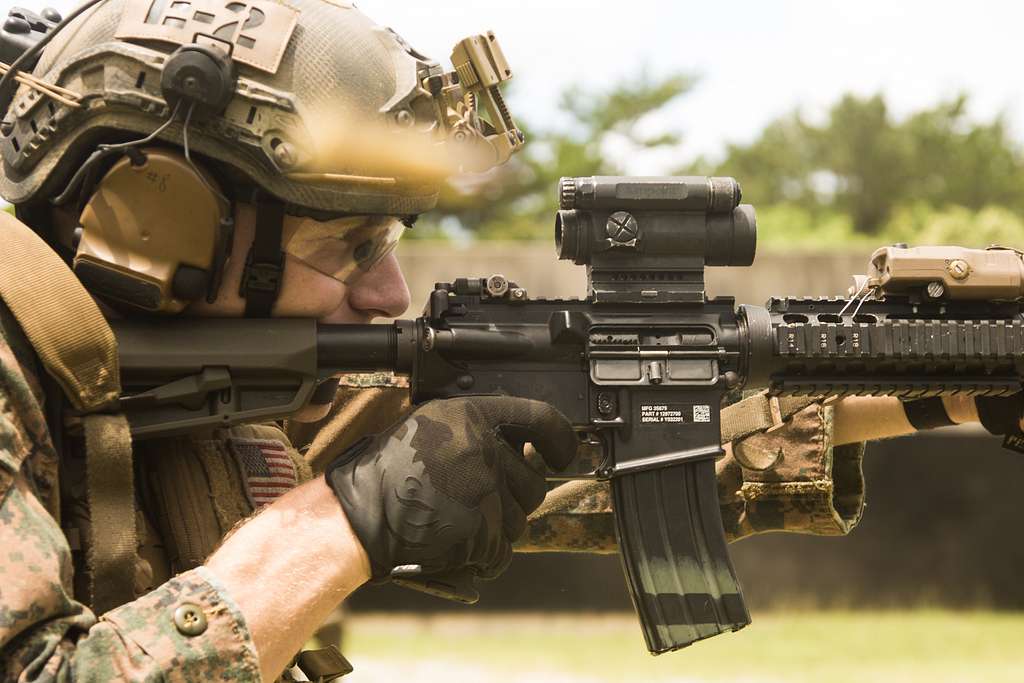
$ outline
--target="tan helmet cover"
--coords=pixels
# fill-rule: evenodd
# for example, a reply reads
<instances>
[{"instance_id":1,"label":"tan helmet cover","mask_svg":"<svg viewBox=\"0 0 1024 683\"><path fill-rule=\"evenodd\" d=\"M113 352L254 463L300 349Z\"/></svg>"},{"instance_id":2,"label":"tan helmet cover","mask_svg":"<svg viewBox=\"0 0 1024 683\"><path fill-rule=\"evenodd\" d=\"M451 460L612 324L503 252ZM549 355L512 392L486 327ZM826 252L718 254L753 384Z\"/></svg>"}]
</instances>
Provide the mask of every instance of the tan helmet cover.
<instances>
[{"instance_id":1,"label":"tan helmet cover","mask_svg":"<svg viewBox=\"0 0 1024 683\"><path fill-rule=\"evenodd\" d=\"M318 156L325 120L334 122L354 140L360 130L388 130L430 141L477 117L471 95L451 111L446 99L459 82L437 64L416 53L393 32L376 25L345 0L108 0L89 10L54 37L34 71L35 76L80 94L82 106L70 107L23 86L9 109L0 143L4 172L0 178L0 195L16 204L56 195L85 156L114 131L124 141L126 132L147 136L172 115L160 89L162 69L169 55L183 44L197 43L229 51L238 70L238 84L223 116L191 124L188 133L191 150L227 165L285 202L315 210L338 213L417 214L434 206L441 179L435 174L384 170L364 154L334 155L327 168ZM512 76L495 42L494 48L470 54L459 52L459 58L493 77L477 79L497 96L505 121L484 132L498 132L505 147L514 151L523 142L497 93L497 82ZM162 131L158 138L181 147L182 127L180 121Z\"/></svg>"}]
</instances>

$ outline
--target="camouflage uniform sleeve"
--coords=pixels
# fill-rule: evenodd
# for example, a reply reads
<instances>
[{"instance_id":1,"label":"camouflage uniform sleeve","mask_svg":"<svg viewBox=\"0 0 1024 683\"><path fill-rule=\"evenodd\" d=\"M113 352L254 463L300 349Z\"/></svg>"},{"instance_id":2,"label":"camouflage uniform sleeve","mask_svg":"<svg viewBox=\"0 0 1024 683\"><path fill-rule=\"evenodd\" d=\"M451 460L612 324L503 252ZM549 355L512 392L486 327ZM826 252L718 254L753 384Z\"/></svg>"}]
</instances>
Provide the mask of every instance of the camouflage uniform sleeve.
<instances>
[{"instance_id":1,"label":"camouflage uniform sleeve","mask_svg":"<svg viewBox=\"0 0 1024 683\"><path fill-rule=\"evenodd\" d=\"M77 680L260 681L256 652L242 615L217 580L204 567L179 575L143 597L98 617L71 597L71 553L58 526L37 500L26 477L16 476L0 504L0 572L3 588L0 592L0 680L25 681Z\"/></svg>"},{"instance_id":2,"label":"camouflage uniform sleeve","mask_svg":"<svg viewBox=\"0 0 1024 683\"><path fill-rule=\"evenodd\" d=\"M73 596L71 551L57 521L57 459L42 412L42 391L35 377L33 357L23 336L14 328L0 302L0 681L143 680L192 681L260 681L256 652L243 617L216 579L203 568L177 576L152 592L98 618Z\"/></svg>"},{"instance_id":3,"label":"camouflage uniform sleeve","mask_svg":"<svg viewBox=\"0 0 1024 683\"><path fill-rule=\"evenodd\" d=\"M752 435L733 443L734 455L721 459L717 464L719 499L727 539L731 542L758 533L777 531L823 535L844 535L859 522L864 506L864 483L861 467L864 443L832 447L832 408L817 402L797 413L777 431ZM530 518L528 528L516 549L527 552L581 552L604 553L617 551L609 488L604 482L576 481L559 486L550 492L542 505ZM758 463L772 463L765 468Z\"/></svg>"},{"instance_id":4,"label":"camouflage uniform sleeve","mask_svg":"<svg viewBox=\"0 0 1024 683\"><path fill-rule=\"evenodd\" d=\"M385 372L349 373L340 376L337 391L328 414L318 421L305 423L292 419L285 422L285 431L292 444L303 452L314 473L322 473L330 463L362 436L382 432L394 424L410 410L408 378Z\"/></svg>"},{"instance_id":5,"label":"camouflage uniform sleeve","mask_svg":"<svg viewBox=\"0 0 1024 683\"><path fill-rule=\"evenodd\" d=\"M832 408L817 402L796 413L780 430L752 435L733 443L733 455L717 462L720 502L724 524L730 539L735 540L759 533L778 531L829 536L845 535L855 527L863 514L865 492L862 465L865 443L832 446Z\"/></svg>"}]
</instances>

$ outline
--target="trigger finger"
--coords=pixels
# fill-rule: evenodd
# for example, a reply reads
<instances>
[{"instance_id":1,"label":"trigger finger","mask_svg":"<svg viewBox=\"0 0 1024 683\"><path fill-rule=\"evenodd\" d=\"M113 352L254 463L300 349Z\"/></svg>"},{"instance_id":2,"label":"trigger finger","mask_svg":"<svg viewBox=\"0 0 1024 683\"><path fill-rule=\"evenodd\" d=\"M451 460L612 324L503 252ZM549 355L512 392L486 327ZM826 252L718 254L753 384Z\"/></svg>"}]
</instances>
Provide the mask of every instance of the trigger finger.
<instances>
[{"instance_id":1,"label":"trigger finger","mask_svg":"<svg viewBox=\"0 0 1024 683\"><path fill-rule=\"evenodd\" d=\"M520 508L527 514L533 511L542 503L547 492L547 485L544 476L533 469L520 454L516 453L509 448L503 448L500 460L506 488Z\"/></svg>"},{"instance_id":2,"label":"trigger finger","mask_svg":"<svg viewBox=\"0 0 1024 683\"><path fill-rule=\"evenodd\" d=\"M575 459L579 442L569 420L553 406L538 402L532 402L531 411L531 420L528 424L531 433L528 440L550 468L556 471L562 471Z\"/></svg>"},{"instance_id":3,"label":"trigger finger","mask_svg":"<svg viewBox=\"0 0 1024 683\"><path fill-rule=\"evenodd\" d=\"M502 521L505 537L510 541L515 541L525 532L527 524L527 514L511 493L507 490L502 490L501 494L502 512Z\"/></svg>"},{"instance_id":4,"label":"trigger finger","mask_svg":"<svg viewBox=\"0 0 1024 683\"><path fill-rule=\"evenodd\" d=\"M488 564L478 569L478 576L482 579L490 580L496 578L506 570L511 562L512 556L512 544L503 538L494 556Z\"/></svg>"},{"instance_id":5,"label":"trigger finger","mask_svg":"<svg viewBox=\"0 0 1024 683\"><path fill-rule=\"evenodd\" d=\"M481 397L475 404L493 425L499 428L506 440L520 445L526 442L532 443L550 467L557 471L563 470L575 458L578 440L568 419L554 406L537 400L511 397Z\"/></svg>"},{"instance_id":6,"label":"trigger finger","mask_svg":"<svg viewBox=\"0 0 1024 683\"><path fill-rule=\"evenodd\" d=\"M528 467L540 475L545 476L548 470L548 468L542 456L530 442L524 445L524 458Z\"/></svg>"}]
</instances>

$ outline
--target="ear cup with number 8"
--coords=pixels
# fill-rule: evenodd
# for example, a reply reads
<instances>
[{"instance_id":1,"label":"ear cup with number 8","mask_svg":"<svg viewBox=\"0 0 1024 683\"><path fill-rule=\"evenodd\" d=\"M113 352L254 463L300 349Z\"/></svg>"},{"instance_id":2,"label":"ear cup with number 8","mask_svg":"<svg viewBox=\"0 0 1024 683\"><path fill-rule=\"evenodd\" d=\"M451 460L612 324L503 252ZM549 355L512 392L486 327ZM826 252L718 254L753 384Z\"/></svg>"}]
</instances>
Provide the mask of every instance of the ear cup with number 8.
<instances>
[{"instance_id":1,"label":"ear cup with number 8","mask_svg":"<svg viewBox=\"0 0 1024 683\"><path fill-rule=\"evenodd\" d=\"M180 154L169 150L146 149L139 164L126 157L117 162L107 173L86 205L80 219L82 231L73 265L75 273L92 293L117 304L124 304L153 313L178 313L191 301L206 294L217 267L218 252L223 250L226 206L216 195L216 180L191 164Z\"/></svg>"}]
</instances>

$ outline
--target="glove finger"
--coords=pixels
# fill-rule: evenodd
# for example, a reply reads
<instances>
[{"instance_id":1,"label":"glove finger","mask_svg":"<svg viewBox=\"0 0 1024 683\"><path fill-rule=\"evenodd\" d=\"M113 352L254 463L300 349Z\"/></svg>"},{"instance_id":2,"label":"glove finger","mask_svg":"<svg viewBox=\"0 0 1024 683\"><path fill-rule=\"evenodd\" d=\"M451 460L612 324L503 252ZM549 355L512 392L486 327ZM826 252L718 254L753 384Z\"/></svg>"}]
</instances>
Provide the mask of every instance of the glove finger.
<instances>
[{"instance_id":1,"label":"glove finger","mask_svg":"<svg viewBox=\"0 0 1024 683\"><path fill-rule=\"evenodd\" d=\"M486 396L475 399L476 406L487 420L498 429L503 437L521 453L523 444L530 442L541 455L548 466L557 471L564 470L575 457L578 441L568 419L555 407L537 400L503 396Z\"/></svg>"},{"instance_id":2,"label":"glove finger","mask_svg":"<svg viewBox=\"0 0 1024 683\"><path fill-rule=\"evenodd\" d=\"M511 562L512 558L512 545L508 540L501 538L499 544L496 548L492 558L487 564L477 568L477 574L481 579L492 580L498 577L507 569Z\"/></svg>"},{"instance_id":3,"label":"glove finger","mask_svg":"<svg viewBox=\"0 0 1024 683\"><path fill-rule=\"evenodd\" d=\"M504 541L504 505L500 482L497 487L481 499L475 512L477 516L477 524L472 533L467 537L465 546L466 554L462 560L456 560L462 565L478 570L492 563L498 551L499 544Z\"/></svg>"},{"instance_id":4,"label":"glove finger","mask_svg":"<svg viewBox=\"0 0 1024 683\"><path fill-rule=\"evenodd\" d=\"M509 447L504 446L499 449L499 459L503 476L504 486L516 503L521 512L528 514L534 510L542 503L547 492L547 485L544 476L533 469L519 453L515 452ZM512 538L518 537L517 533Z\"/></svg>"},{"instance_id":5,"label":"glove finger","mask_svg":"<svg viewBox=\"0 0 1024 683\"><path fill-rule=\"evenodd\" d=\"M525 532L527 524L527 514L516 498L507 487L502 487L500 492L501 496L502 510L502 523L505 536L509 541L513 541L517 539Z\"/></svg>"},{"instance_id":6,"label":"glove finger","mask_svg":"<svg viewBox=\"0 0 1024 683\"><path fill-rule=\"evenodd\" d=\"M541 455L531 443L527 443L523 450L525 461L530 468L542 476L544 476L548 469Z\"/></svg>"}]
</instances>

